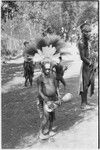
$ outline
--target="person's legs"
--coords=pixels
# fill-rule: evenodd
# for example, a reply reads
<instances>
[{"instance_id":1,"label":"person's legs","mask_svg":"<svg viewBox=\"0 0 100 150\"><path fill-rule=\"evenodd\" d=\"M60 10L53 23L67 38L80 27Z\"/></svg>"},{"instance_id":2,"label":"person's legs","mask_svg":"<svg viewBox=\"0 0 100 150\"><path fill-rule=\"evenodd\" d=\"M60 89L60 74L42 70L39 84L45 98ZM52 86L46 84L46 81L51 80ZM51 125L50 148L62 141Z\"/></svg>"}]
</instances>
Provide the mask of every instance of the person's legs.
<instances>
[{"instance_id":1,"label":"person's legs","mask_svg":"<svg viewBox=\"0 0 100 150\"><path fill-rule=\"evenodd\" d=\"M26 73L25 67L24 69L24 73L23 77L25 77Z\"/></svg>"},{"instance_id":2,"label":"person's legs","mask_svg":"<svg viewBox=\"0 0 100 150\"><path fill-rule=\"evenodd\" d=\"M92 104L87 101L87 98L88 90L84 90L86 91L80 93L82 101L81 102L81 108L84 109L85 108L90 109L92 107L89 107L94 105Z\"/></svg>"},{"instance_id":3,"label":"person's legs","mask_svg":"<svg viewBox=\"0 0 100 150\"><path fill-rule=\"evenodd\" d=\"M64 86L64 89L66 89L66 83L63 77L60 77L60 80Z\"/></svg>"},{"instance_id":4,"label":"person's legs","mask_svg":"<svg viewBox=\"0 0 100 150\"><path fill-rule=\"evenodd\" d=\"M44 133L44 131L48 123L49 119L49 113L47 112L45 112L43 118L43 119L41 123L40 131L43 135Z\"/></svg>"},{"instance_id":5,"label":"person's legs","mask_svg":"<svg viewBox=\"0 0 100 150\"><path fill-rule=\"evenodd\" d=\"M24 73L23 77L25 77L25 60L23 64Z\"/></svg>"},{"instance_id":6,"label":"person's legs","mask_svg":"<svg viewBox=\"0 0 100 150\"><path fill-rule=\"evenodd\" d=\"M83 106L87 104L87 90L83 91L82 93L82 91L80 92L81 98L81 106Z\"/></svg>"},{"instance_id":7,"label":"person's legs","mask_svg":"<svg viewBox=\"0 0 100 150\"><path fill-rule=\"evenodd\" d=\"M26 76L25 79L25 86L27 86L28 76Z\"/></svg>"},{"instance_id":8,"label":"person's legs","mask_svg":"<svg viewBox=\"0 0 100 150\"><path fill-rule=\"evenodd\" d=\"M53 122L55 119L55 112L53 111L54 112L50 112L49 115L49 133L51 131L53 126Z\"/></svg>"},{"instance_id":9,"label":"person's legs","mask_svg":"<svg viewBox=\"0 0 100 150\"><path fill-rule=\"evenodd\" d=\"M59 82L60 80L58 76L56 78L57 82L57 86L59 89Z\"/></svg>"},{"instance_id":10,"label":"person's legs","mask_svg":"<svg viewBox=\"0 0 100 150\"><path fill-rule=\"evenodd\" d=\"M90 91L90 95L91 97L94 93L94 88L95 84L94 86L95 76L93 74L91 78L90 81L91 79L90 84L91 87Z\"/></svg>"},{"instance_id":11,"label":"person's legs","mask_svg":"<svg viewBox=\"0 0 100 150\"><path fill-rule=\"evenodd\" d=\"M34 76L34 71L33 69L32 76L33 78Z\"/></svg>"},{"instance_id":12,"label":"person's legs","mask_svg":"<svg viewBox=\"0 0 100 150\"><path fill-rule=\"evenodd\" d=\"M44 113L43 119L41 123L39 135L40 140L41 139L45 139L49 138L49 136L48 132L46 133L45 134L45 129L48 123L49 119L49 114L46 114Z\"/></svg>"},{"instance_id":13,"label":"person's legs","mask_svg":"<svg viewBox=\"0 0 100 150\"><path fill-rule=\"evenodd\" d=\"M30 85L32 86L32 81L33 83L32 79L32 75L30 75L29 78Z\"/></svg>"},{"instance_id":14,"label":"person's legs","mask_svg":"<svg viewBox=\"0 0 100 150\"><path fill-rule=\"evenodd\" d=\"M84 92L84 103L88 104L87 103L87 96L88 90L87 88Z\"/></svg>"},{"instance_id":15,"label":"person's legs","mask_svg":"<svg viewBox=\"0 0 100 150\"><path fill-rule=\"evenodd\" d=\"M55 111L51 112L50 111L49 122L49 135L51 136L55 135L56 132L53 131L53 123L55 119Z\"/></svg>"},{"instance_id":16,"label":"person's legs","mask_svg":"<svg viewBox=\"0 0 100 150\"><path fill-rule=\"evenodd\" d=\"M86 106L87 102L87 95L88 91L89 79L89 72L85 72L89 70L83 70L82 74L83 72L82 77L83 77L82 81L83 79L82 84L83 88L82 86L82 91L80 92L81 98L81 106L84 108ZM85 69L85 68L84 67L84 69Z\"/></svg>"},{"instance_id":17,"label":"person's legs","mask_svg":"<svg viewBox=\"0 0 100 150\"><path fill-rule=\"evenodd\" d=\"M43 116L43 100L40 95L39 97L38 95L38 100L37 104L39 112L40 118L44 117Z\"/></svg>"}]
</instances>

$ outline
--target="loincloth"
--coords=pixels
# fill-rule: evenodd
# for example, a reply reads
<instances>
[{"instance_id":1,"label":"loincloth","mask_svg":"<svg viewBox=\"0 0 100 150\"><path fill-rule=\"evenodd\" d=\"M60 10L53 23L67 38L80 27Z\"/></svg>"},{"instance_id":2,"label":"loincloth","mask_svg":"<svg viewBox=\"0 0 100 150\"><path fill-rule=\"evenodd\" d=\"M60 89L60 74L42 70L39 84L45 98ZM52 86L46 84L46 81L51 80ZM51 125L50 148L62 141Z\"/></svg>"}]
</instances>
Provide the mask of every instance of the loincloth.
<instances>
[{"instance_id":1,"label":"loincloth","mask_svg":"<svg viewBox=\"0 0 100 150\"><path fill-rule=\"evenodd\" d=\"M58 99L57 95L51 96L53 97L48 97L48 99L47 103L45 103L43 98L39 95L38 98L37 105L40 105L41 108L45 109L45 105L49 105L46 107L50 107L49 106L53 108L54 106L55 108L55 102L59 100Z\"/></svg>"}]
</instances>

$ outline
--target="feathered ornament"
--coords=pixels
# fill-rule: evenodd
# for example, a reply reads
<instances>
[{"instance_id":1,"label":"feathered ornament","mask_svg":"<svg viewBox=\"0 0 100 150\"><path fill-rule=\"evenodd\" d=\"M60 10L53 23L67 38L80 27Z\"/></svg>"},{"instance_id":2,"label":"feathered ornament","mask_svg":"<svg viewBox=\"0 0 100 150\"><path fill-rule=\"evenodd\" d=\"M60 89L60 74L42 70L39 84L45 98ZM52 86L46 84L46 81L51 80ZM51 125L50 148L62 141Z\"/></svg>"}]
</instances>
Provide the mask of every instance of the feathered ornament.
<instances>
[{"instance_id":1,"label":"feathered ornament","mask_svg":"<svg viewBox=\"0 0 100 150\"><path fill-rule=\"evenodd\" d=\"M49 47L51 44L53 48L54 46L56 49L55 53L61 53L61 49L65 47L65 43L61 38L60 36L53 34L51 35L47 35L49 36L45 37L47 41Z\"/></svg>"},{"instance_id":2,"label":"feathered ornament","mask_svg":"<svg viewBox=\"0 0 100 150\"><path fill-rule=\"evenodd\" d=\"M36 39L36 45L37 49L43 50L42 49L42 47L45 47L49 45L48 42L47 38L41 37L40 37Z\"/></svg>"},{"instance_id":3,"label":"feathered ornament","mask_svg":"<svg viewBox=\"0 0 100 150\"><path fill-rule=\"evenodd\" d=\"M37 53L37 49L35 44L29 44L31 45L27 46L23 52L23 56L28 55L33 56Z\"/></svg>"},{"instance_id":4,"label":"feathered ornament","mask_svg":"<svg viewBox=\"0 0 100 150\"><path fill-rule=\"evenodd\" d=\"M48 62L46 61L51 62L58 62L59 61L60 53L56 54L55 55L56 49L54 46L53 48L51 44L50 46L42 47L42 51L40 50L38 50L38 54L36 54L35 56L39 55L38 56L39 59L40 57L40 61L43 62ZM35 58L34 57L34 59L35 59Z\"/></svg>"},{"instance_id":5,"label":"feathered ornament","mask_svg":"<svg viewBox=\"0 0 100 150\"><path fill-rule=\"evenodd\" d=\"M55 63L59 61L60 54L61 52L60 50L65 47L65 44L59 36L52 34L54 35L49 35L45 37L41 37L36 39L35 43L35 47L33 46L32 48L32 46L28 48L27 49L26 53L32 55L30 56L34 56L33 59L36 62L42 62L46 61L55 62Z\"/></svg>"}]
</instances>

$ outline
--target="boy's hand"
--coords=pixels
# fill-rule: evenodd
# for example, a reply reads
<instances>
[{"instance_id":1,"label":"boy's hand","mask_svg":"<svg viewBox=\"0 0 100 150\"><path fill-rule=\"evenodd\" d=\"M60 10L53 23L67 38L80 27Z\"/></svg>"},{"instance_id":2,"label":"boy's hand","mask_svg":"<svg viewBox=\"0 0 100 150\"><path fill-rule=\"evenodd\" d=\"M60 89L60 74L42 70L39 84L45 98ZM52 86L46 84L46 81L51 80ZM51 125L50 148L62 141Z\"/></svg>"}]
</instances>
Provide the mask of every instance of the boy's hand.
<instances>
[{"instance_id":1,"label":"boy's hand","mask_svg":"<svg viewBox=\"0 0 100 150\"><path fill-rule=\"evenodd\" d=\"M61 105L61 100L62 99L58 100L58 104Z\"/></svg>"},{"instance_id":2,"label":"boy's hand","mask_svg":"<svg viewBox=\"0 0 100 150\"><path fill-rule=\"evenodd\" d=\"M59 100L54 103L60 105L61 105L61 96L59 96L58 99Z\"/></svg>"},{"instance_id":3,"label":"boy's hand","mask_svg":"<svg viewBox=\"0 0 100 150\"><path fill-rule=\"evenodd\" d=\"M89 66L90 67L94 66L93 65L92 61L90 61Z\"/></svg>"},{"instance_id":4,"label":"boy's hand","mask_svg":"<svg viewBox=\"0 0 100 150\"><path fill-rule=\"evenodd\" d=\"M66 70L69 68L66 66L65 69Z\"/></svg>"},{"instance_id":5,"label":"boy's hand","mask_svg":"<svg viewBox=\"0 0 100 150\"><path fill-rule=\"evenodd\" d=\"M44 99L45 102L48 102L48 97L45 96Z\"/></svg>"}]
</instances>

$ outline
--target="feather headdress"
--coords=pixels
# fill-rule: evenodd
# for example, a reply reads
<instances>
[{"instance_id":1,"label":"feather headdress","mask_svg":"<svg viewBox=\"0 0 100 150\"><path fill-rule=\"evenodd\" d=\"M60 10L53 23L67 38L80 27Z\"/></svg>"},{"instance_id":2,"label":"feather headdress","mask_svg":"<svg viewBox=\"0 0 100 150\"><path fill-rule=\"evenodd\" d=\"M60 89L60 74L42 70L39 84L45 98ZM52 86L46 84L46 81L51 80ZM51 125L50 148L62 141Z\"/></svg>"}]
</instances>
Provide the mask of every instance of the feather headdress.
<instances>
[{"instance_id":1,"label":"feather headdress","mask_svg":"<svg viewBox=\"0 0 100 150\"><path fill-rule=\"evenodd\" d=\"M48 62L46 61L53 62L58 62L59 61L60 53L55 54L56 50L56 49L54 46L53 48L51 44L50 46L42 47L42 51L38 50L37 49L38 53L38 54L34 55L37 56L38 55L38 61L40 57L40 61L43 62ZM34 59L36 58L35 56Z\"/></svg>"},{"instance_id":2,"label":"feather headdress","mask_svg":"<svg viewBox=\"0 0 100 150\"><path fill-rule=\"evenodd\" d=\"M65 46L65 44L59 36L55 35L47 35L49 36L37 38L35 42L36 46L34 48L34 45L32 50L32 46L27 48L26 54L28 54L32 56L34 56L34 58L33 58L35 62L40 62L40 61L42 62L47 61L54 62L58 62L60 54L60 50Z\"/></svg>"}]
</instances>

